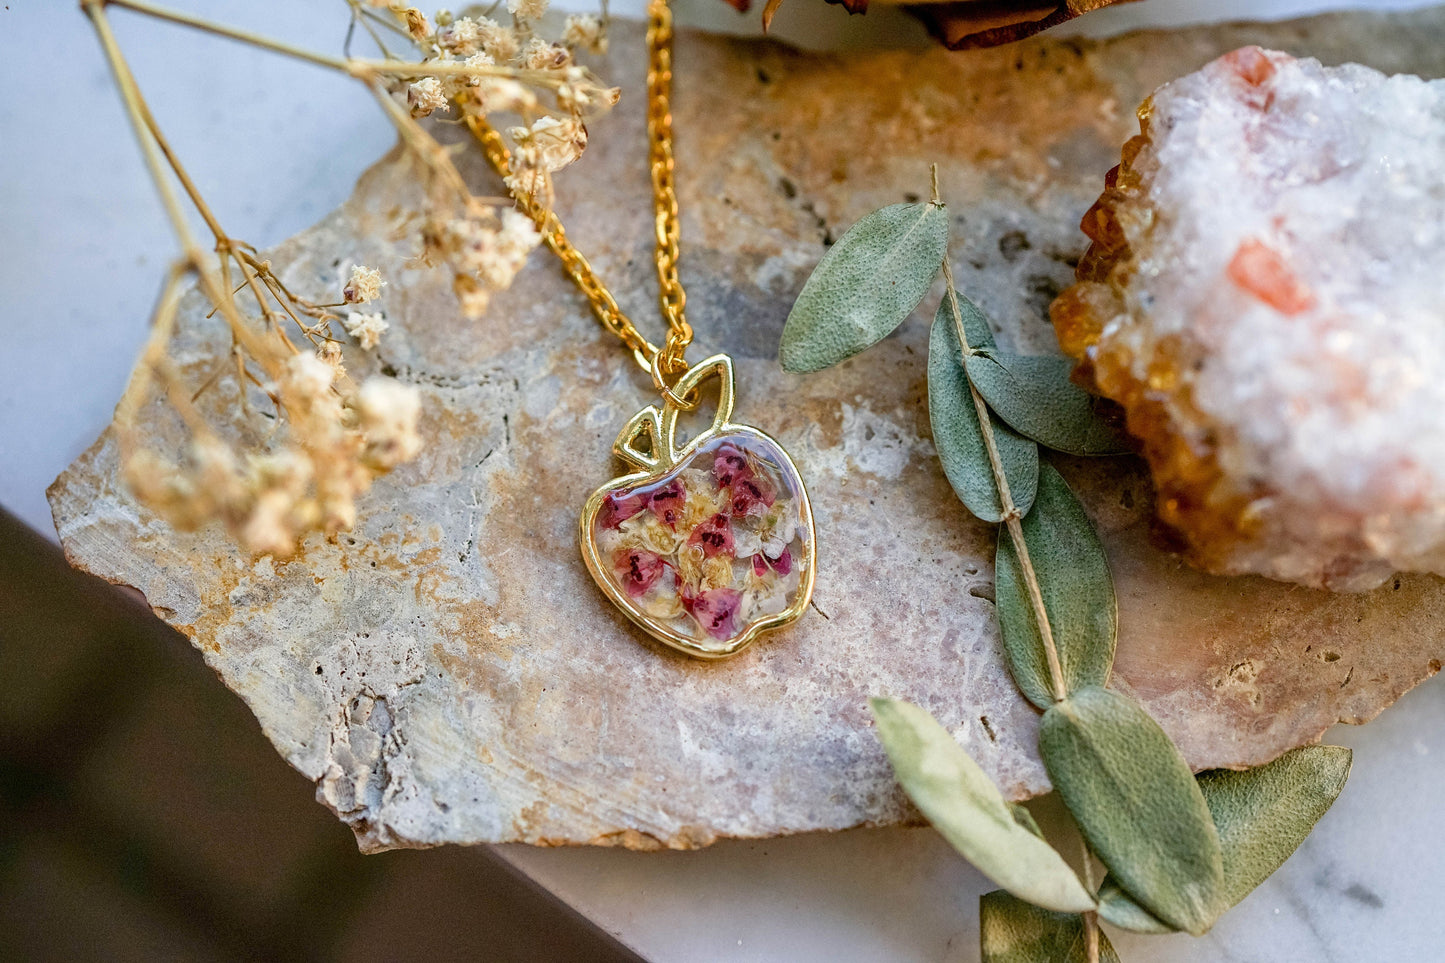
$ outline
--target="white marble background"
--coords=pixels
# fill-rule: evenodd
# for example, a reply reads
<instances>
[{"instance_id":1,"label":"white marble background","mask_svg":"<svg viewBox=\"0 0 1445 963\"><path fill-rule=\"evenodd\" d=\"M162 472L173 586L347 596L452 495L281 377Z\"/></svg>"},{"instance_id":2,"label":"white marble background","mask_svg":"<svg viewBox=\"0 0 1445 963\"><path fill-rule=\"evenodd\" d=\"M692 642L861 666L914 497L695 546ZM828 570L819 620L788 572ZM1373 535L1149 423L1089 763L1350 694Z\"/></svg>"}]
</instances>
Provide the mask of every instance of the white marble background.
<instances>
[{"instance_id":1,"label":"white marble background","mask_svg":"<svg viewBox=\"0 0 1445 963\"><path fill-rule=\"evenodd\" d=\"M174 248L88 25L75 4L53 0L8 0L0 11L0 503L43 532L51 530L43 489L103 429L142 339L152 300ZM976 961L977 897L991 886L927 830L885 830L719 845L696 854L502 848L503 855L652 960ZM1355 772L1336 806L1293 860L1203 939L1120 936L1115 942L1125 961L1420 961L1444 959L1445 815L1445 682L1426 683L1367 728L1337 727L1328 740L1355 747ZM329 73L116 11L116 30L159 118L232 234L265 247L313 223L347 197L358 174L391 145L392 135L360 88ZM1099 34L1143 25L1296 14L1349 7L1385 9L1428 5L1417 0L1357 3L1298 0L1146 0L1096 14L1066 29ZM340 45L346 14L337 2L170 0L176 6L324 49ZM917 24L890 10L855 19L813 0L788 0L774 25L777 35L816 46L849 46L880 35L892 42L922 42ZM757 15L737 16L716 0L678 0L680 22L714 29L755 33ZM637 14L646 0L613 0L615 14ZM590 0L556 0L565 9L591 9Z\"/></svg>"}]
</instances>

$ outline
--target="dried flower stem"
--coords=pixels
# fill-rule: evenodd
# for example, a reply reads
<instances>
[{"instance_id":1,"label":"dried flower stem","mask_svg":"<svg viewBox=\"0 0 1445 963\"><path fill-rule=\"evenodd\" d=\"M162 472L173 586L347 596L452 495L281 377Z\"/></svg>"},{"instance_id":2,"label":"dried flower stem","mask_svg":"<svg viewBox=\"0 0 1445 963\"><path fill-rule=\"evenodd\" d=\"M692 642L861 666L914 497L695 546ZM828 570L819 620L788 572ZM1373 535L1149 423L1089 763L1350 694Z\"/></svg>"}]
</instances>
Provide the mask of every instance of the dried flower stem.
<instances>
[{"instance_id":1,"label":"dried flower stem","mask_svg":"<svg viewBox=\"0 0 1445 963\"><path fill-rule=\"evenodd\" d=\"M492 76L512 79L548 88L558 88L565 82L552 71L523 69L493 65L471 65L460 63L414 62L392 59L343 58L319 53L249 31L216 23L179 11L138 0L81 0L86 9L116 6L158 19L190 27L335 70L369 81L377 74L402 78L432 76Z\"/></svg>"},{"instance_id":2,"label":"dried flower stem","mask_svg":"<svg viewBox=\"0 0 1445 963\"><path fill-rule=\"evenodd\" d=\"M1016 551L1020 567L1040 632L1055 700L1062 701L1067 697L1067 688L1038 578L1021 527L1022 514L1013 501L1009 484L997 446L991 416L986 403L970 380L969 389L976 411L998 494L1004 522ZM955 290L955 284L949 257L945 252L943 270L949 303L960 347L965 359L975 353L969 344ZM940 203L936 165L933 169L933 203Z\"/></svg>"},{"instance_id":3,"label":"dried flower stem","mask_svg":"<svg viewBox=\"0 0 1445 963\"><path fill-rule=\"evenodd\" d=\"M464 204L473 200L472 194L444 147L426 132L408 112L404 110L375 77L366 80L369 89L408 145L457 196Z\"/></svg>"},{"instance_id":4,"label":"dried flower stem","mask_svg":"<svg viewBox=\"0 0 1445 963\"><path fill-rule=\"evenodd\" d=\"M220 308L236 339L264 366L274 354L245 325L228 293L229 289L208 267L187 221L179 199L167 179L156 140L151 136L147 109L130 69L119 49L104 10L106 0L82 0L83 8L92 21L116 82L145 161L182 250L184 264L196 274L202 290L212 303Z\"/></svg>"},{"instance_id":5,"label":"dried flower stem","mask_svg":"<svg viewBox=\"0 0 1445 963\"><path fill-rule=\"evenodd\" d=\"M348 60L312 51L280 41L270 39L251 32L211 22L187 13L137 0L82 0L82 4L88 11L109 5L123 8L155 18L247 43L318 65L349 72Z\"/></svg>"},{"instance_id":6,"label":"dried flower stem","mask_svg":"<svg viewBox=\"0 0 1445 963\"><path fill-rule=\"evenodd\" d=\"M1099 932L1097 911L1088 911L1083 914L1085 937L1086 963L1099 963ZM1097 894L1097 885L1093 870L1093 855L1087 841L1080 830L1079 839L1081 854L1081 862L1085 886L1090 894Z\"/></svg>"}]
</instances>

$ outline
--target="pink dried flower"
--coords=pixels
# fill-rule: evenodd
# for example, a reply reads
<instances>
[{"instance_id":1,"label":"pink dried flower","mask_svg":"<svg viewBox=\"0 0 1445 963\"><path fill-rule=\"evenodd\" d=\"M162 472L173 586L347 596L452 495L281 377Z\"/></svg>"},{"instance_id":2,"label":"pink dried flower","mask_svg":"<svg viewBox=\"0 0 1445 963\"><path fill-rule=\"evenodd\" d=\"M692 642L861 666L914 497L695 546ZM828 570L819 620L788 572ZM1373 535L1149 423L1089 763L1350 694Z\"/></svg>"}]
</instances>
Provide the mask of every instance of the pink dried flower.
<instances>
[{"instance_id":1,"label":"pink dried flower","mask_svg":"<svg viewBox=\"0 0 1445 963\"><path fill-rule=\"evenodd\" d=\"M731 445L723 445L717 450L714 461L714 475L719 486L725 488L731 487L737 479L752 477L753 470L746 456L738 449Z\"/></svg>"},{"instance_id":2,"label":"pink dried flower","mask_svg":"<svg viewBox=\"0 0 1445 963\"><path fill-rule=\"evenodd\" d=\"M682 596L683 605L708 635L720 640L728 639L736 635L738 615L743 595L737 590L729 588L715 588L693 595L684 592Z\"/></svg>"},{"instance_id":3,"label":"pink dried flower","mask_svg":"<svg viewBox=\"0 0 1445 963\"><path fill-rule=\"evenodd\" d=\"M700 546L708 559L724 552L731 556L734 552L734 543L730 520L727 515L719 513L697 527L689 536L689 544Z\"/></svg>"},{"instance_id":4,"label":"pink dried flower","mask_svg":"<svg viewBox=\"0 0 1445 963\"><path fill-rule=\"evenodd\" d=\"M620 549L614 557L614 565L623 586L630 597L637 598L646 594L664 571L666 564L662 558L653 552L641 549Z\"/></svg>"},{"instance_id":5,"label":"pink dried flower","mask_svg":"<svg viewBox=\"0 0 1445 963\"><path fill-rule=\"evenodd\" d=\"M661 522L674 530L685 505L686 493L682 482L676 479L651 494L649 502L649 506Z\"/></svg>"},{"instance_id":6,"label":"pink dried flower","mask_svg":"<svg viewBox=\"0 0 1445 963\"><path fill-rule=\"evenodd\" d=\"M771 507L777 498L772 486L767 480L756 476L736 478L731 485L731 512L736 518L752 515L763 515L767 508Z\"/></svg>"},{"instance_id":7,"label":"pink dried flower","mask_svg":"<svg viewBox=\"0 0 1445 963\"><path fill-rule=\"evenodd\" d=\"M648 497L639 493L620 494L612 491L605 497L599 515L599 524L606 529L616 529L626 520L633 517L648 507Z\"/></svg>"},{"instance_id":8,"label":"pink dried flower","mask_svg":"<svg viewBox=\"0 0 1445 963\"><path fill-rule=\"evenodd\" d=\"M760 578L766 575L770 570L783 577L791 574L793 567L793 561L790 549L784 548L781 554L775 559L768 558L766 554L761 552L751 557L753 574Z\"/></svg>"}]
</instances>

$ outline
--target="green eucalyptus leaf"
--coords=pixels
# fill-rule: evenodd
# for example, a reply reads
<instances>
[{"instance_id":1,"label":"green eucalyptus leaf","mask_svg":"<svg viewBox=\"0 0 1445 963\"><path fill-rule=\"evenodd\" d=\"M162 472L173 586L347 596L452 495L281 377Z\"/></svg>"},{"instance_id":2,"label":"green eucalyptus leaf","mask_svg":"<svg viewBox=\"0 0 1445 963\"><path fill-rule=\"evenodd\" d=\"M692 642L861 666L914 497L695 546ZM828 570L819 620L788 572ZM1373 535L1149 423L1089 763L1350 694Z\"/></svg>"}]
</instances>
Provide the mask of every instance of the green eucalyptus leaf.
<instances>
[{"instance_id":1,"label":"green eucalyptus leaf","mask_svg":"<svg viewBox=\"0 0 1445 963\"><path fill-rule=\"evenodd\" d=\"M1240 772L1217 770L1200 775L1197 780L1220 837L1224 872L1223 894L1228 907L1238 903L1278 869L1298 847L1341 792L1350 771L1351 751L1345 747L1316 746L1297 749L1262 767ZM1169 932L1169 928L1142 909L1111 877L1106 879L1100 893L1100 915L1116 925L1140 932Z\"/></svg>"},{"instance_id":2,"label":"green eucalyptus leaf","mask_svg":"<svg viewBox=\"0 0 1445 963\"><path fill-rule=\"evenodd\" d=\"M982 963L1087 963L1088 958L1084 918L1079 914L1054 912L1034 906L1003 891L995 891L980 897L980 938ZM1119 957L1103 932L1099 931L1098 963L1119 963Z\"/></svg>"},{"instance_id":3,"label":"green eucalyptus leaf","mask_svg":"<svg viewBox=\"0 0 1445 963\"><path fill-rule=\"evenodd\" d=\"M929 712L907 702L883 698L869 700L881 740L903 789L944 838L979 870L1003 888L1035 904L1060 911L1078 912L1095 909L1095 901L1059 854L1027 827L1020 824L992 781Z\"/></svg>"},{"instance_id":4,"label":"green eucalyptus leaf","mask_svg":"<svg viewBox=\"0 0 1445 963\"><path fill-rule=\"evenodd\" d=\"M1159 935L1177 932L1176 928L1164 923L1135 902L1118 884L1111 875L1107 875L1101 885L1098 897L1100 906L1099 917L1122 929L1142 934Z\"/></svg>"},{"instance_id":5,"label":"green eucalyptus leaf","mask_svg":"<svg viewBox=\"0 0 1445 963\"><path fill-rule=\"evenodd\" d=\"M1044 838L1043 833L1032 814L1025 806L1015 803L1009 803L1008 808L1014 819L1018 824L1040 839Z\"/></svg>"},{"instance_id":6,"label":"green eucalyptus leaf","mask_svg":"<svg viewBox=\"0 0 1445 963\"><path fill-rule=\"evenodd\" d=\"M1089 518L1061 475L1045 462L1040 466L1036 502L1021 523L1025 543L1040 586L1067 690L1106 685L1111 672L1117 634L1117 604L1107 556ZM1047 709L1054 700L1043 640L1014 542L1002 531L997 543L995 567L995 599L1003 641L1013 677L1023 694L1040 709Z\"/></svg>"},{"instance_id":7,"label":"green eucalyptus leaf","mask_svg":"<svg viewBox=\"0 0 1445 963\"><path fill-rule=\"evenodd\" d=\"M986 522L1002 522L1003 512L977 411L963 365L963 356L948 298L944 299L934 320L930 335L928 369L929 411L935 446L949 482L970 512ZM1011 498L1021 512L1027 512L1033 503L1039 470L1038 446L990 418L995 442L1009 485ZM975 336L967 326L968 338ZM960 308L966 301L960 296Z\"/></svg>"},{"instance_id":8,"label":"green eucalyptus leaf","mask_svg":"<svg viewBox=\"0 0 1445 963\"><path fill-rule=\"evenodd\" d=\"M1056 356L1022 356L991 352L970 357L967 361L968 375L993 410L1015 430L1047 447L1076 455L1112 455L1132 450L1125 436L1100 415L1100 408L1110 403L1081 389L1069 379L1074 363L1069 359Z\"/></svg>"},{"instance_id":9,"label":"green eucalyptus leaf","mask_svg":"<svg viewBox=\"0 0 1445 963\"><path fill-rule=\"evenodd\" d=\"M995 350L996 344L991 327L986 316L976 304L955 289L953 293L957 302L964 331L970 347L975 351ZM952 300L945 294L935 318L941 317L952 318Z\"/></svg>"},{"instance_id":10,"label":"green eucalyptus leaf","mask_svg":"<svg viewBox=\"0 0 1445 963\"><path fill-rule=\"evenodd\" d=\"M941 267L948 241L948 214L941 203L895 204L872 212L858 221L825 253L793 305L783 331L779 357L784 370L808 373L832 366L874 344L896 329L924 297Z\"/></svg>"},{"instance_id":11,"label":"green eucalyptus leaf","mask_svg":"<svg viewBox=\"0 0 1445 963\"><path fill-rule=\"evenodd\" d=\"M1182 755L1155 721L1133 700L1104 688L1086 686L1048 709L1040 722L1039 749L1048 774L1091 847L1124 889L1149 911L1168 924L1196 935L1205 932L1225 908L1221 843L1201 791Z\"/></svg>"}]
</instances>

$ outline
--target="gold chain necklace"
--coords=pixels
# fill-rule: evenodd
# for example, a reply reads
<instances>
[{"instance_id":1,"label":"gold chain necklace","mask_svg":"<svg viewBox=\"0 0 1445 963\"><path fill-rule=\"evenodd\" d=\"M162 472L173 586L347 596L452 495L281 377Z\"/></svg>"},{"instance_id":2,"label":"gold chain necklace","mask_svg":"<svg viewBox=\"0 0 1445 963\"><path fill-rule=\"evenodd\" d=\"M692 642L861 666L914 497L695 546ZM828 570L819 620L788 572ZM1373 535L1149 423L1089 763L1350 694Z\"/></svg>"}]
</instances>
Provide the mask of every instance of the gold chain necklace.
<instances>
[{"instance_id":1,"label":"gold chain necklace","mask_svg":"<svg viewBox=\"0 0 1445 963\"><path fill-rule=\"evenodd\" d=\"M684 356L694 334L684 315L685 294L678 275L679 227L672 145L672 19L667 0L650 0L648 11L648 149L653 198L660 308L668 330L661 348L642 335L567 236L556 214L525 194L516 196L521 210L530 215L603 326L621 340L651 377L663 401L643 408L628 421L613 446L614 453L636 471L603 484L586 502L580 520L581 551L585 564L604 594L641 628L671 647L702 658L719 658L738 653L762 633L796 620L808 607L815 576L815 529L806 491L792 459L775 440L755 428L730 422L734 396L732 359L719 353L690 368ZM702 386L716 377L719 404L711 426L689 440L679 438L678 416L699 406ZM499 134L480 116L466 119L493 167L505 178L510 172L510 156Z\"/></svg>"}]
</instances>

